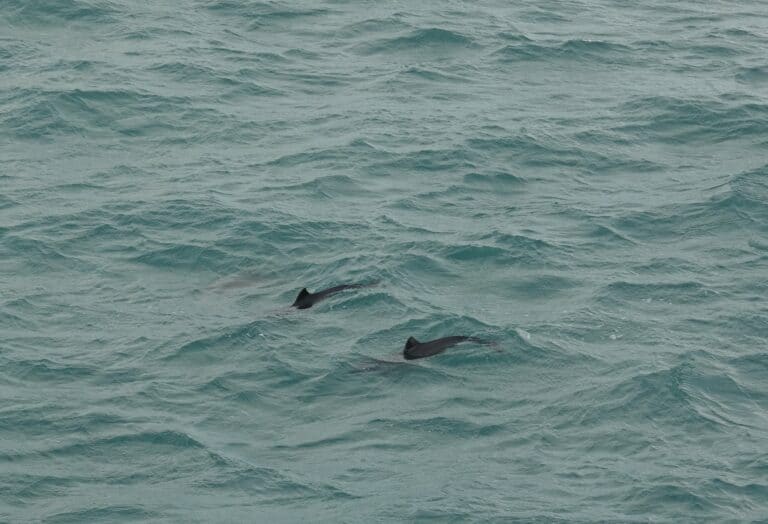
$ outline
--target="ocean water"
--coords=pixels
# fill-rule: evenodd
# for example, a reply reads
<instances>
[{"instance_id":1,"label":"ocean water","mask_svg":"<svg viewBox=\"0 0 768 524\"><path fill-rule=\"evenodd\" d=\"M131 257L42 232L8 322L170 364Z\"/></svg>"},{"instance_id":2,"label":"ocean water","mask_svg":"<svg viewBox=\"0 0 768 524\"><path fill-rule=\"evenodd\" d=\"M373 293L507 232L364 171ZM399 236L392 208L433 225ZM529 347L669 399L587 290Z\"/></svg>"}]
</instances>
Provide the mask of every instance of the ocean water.
<instances>
[{"instance_id":1,"label":"ocean water","mask_svg":"<svg viewBox=\"0 0 768 524\"><path fill-rule=\"evenodd\" d=\"M504 1L2 0L0 12L0 522L400 522L766 521L768 514L768 5L763 1ZM496 341L499 348L463 344L432 358L406 362L400 353L409 335L424 340L450 335L469 335ZM288 308L300 289L379 281L377 285L336 295L305 311Z\"/></svg>"}]
</instances>

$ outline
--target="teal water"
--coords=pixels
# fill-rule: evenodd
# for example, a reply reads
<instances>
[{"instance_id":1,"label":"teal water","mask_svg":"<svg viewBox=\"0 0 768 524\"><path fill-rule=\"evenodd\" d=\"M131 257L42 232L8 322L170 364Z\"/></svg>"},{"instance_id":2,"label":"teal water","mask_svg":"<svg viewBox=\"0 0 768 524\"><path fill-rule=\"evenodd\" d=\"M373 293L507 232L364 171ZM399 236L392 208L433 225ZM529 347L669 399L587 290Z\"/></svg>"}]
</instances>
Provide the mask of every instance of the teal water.
<instances>
[{"instance_id":1,"label":"teal water","mask_svg":"<svg viewBox=\"0 0 768 524\"><path fill-rule=\"evenodd\" d=\"M0 12L0 522L193 522L764 521L768 515L768 7L764 2L434 1L2 0ZM430 359L404 362L400 352L409 335L424 340L449 335L470 335L498 341L499 349L467 344ZM346 292L301 312L287 308L299 290L379 280L378 286Z\"/></svg>"}]
</instances>

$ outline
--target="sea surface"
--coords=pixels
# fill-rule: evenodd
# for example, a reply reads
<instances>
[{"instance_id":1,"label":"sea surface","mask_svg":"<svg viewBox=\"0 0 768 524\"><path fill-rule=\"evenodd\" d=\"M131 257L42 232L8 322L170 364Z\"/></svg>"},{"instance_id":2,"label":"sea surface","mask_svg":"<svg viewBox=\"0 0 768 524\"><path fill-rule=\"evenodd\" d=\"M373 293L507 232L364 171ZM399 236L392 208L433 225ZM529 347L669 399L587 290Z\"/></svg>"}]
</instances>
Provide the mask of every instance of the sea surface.
<instances>
[{"instance_id":1,"label":"sea surface","mask_svg":"<svg viewBox=\"0 0 768 524\"><path fill-rule=\"evenodd\" d=\"M0 5L0 521L12 523L175 522L743 522L768 520L768 5L761 1L563 0L524 1L176 0L1 0ZM401 350L410 335L423 341L453 334L493 340L497 347L463 343L427 360L404 361ZM288 307L303 286L312 291L347 283L376 285L345 291L303 311Z\"/></svg>"}]
</instances>

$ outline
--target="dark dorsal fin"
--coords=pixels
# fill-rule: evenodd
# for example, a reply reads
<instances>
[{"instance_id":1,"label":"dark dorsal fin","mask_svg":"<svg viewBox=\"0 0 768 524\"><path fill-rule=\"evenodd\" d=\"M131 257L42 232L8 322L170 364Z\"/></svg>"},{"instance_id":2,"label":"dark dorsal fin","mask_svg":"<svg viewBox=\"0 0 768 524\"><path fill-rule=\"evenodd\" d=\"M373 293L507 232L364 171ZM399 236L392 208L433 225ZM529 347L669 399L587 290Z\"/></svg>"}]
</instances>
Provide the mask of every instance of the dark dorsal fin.
<instances>
[{"instance_id":1,"label":"dark dorsal fin","mask_svg":"<svg viewBox=\"0 0 768 524\"><path fill-rule=\"evenodd\" d=\"M309 295L310 294L306 288L302 288L297 297L297 300L301 299Z\"/></svg>"},{"instance_id":2,"label":"dark dorsal fin","mask_svg":"<svg viewBox=\"0 0 768 524\"><path fill-rule=\"evenodd\" d=\"M419 341L417 340L413 337L409 337L406 342L405 349L409 349L419 344Z\"/></svg>"}]
</instances>

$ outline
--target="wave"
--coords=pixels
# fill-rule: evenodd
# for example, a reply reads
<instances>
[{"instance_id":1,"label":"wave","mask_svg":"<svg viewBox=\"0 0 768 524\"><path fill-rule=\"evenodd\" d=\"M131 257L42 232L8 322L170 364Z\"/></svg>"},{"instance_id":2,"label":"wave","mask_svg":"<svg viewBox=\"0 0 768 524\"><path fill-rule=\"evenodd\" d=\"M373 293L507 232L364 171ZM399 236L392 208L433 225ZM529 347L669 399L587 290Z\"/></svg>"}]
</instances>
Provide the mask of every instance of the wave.
<instances>
[{"instance_id":1,"label":"wave","mask_svg":"<svg viewBox=\"0 0 768 524\"><path fill-rule=\"evenodd\" d=\"M233 0L217 0L207 4L205 8L214 13L221 15L233 16L250 21L251 28L256 29L263 26L269 26L276 23L295 22L303 18L312 18L330 14L334 11L322 8L308 9L292 9L276 2L267 2L256 0L246 0L245 2Z\"/></svg>"},{"instance_id":2,"label":"wave","mask_svg":"<svg viewBox=\"0 0 768 524\"><path fill-rule=\"evenodd\" d=\"M304 165L314 165L318 167L332 167L337 169L348 166L362 159L368 162L390 158L390 154L375 147L361 139L356 139L349 143L341 146L330 148L307 150L297 153L291 153L283 155L267 162L263 165L271 167L286 168L292 168ZM332 115L337 118L342 115Z\"/></svg>"},{"instance_id":3,"label":"wave","mask_svg":"<svg viewBox=\"0 0 768 524\"><path fill-rule=\"evenodd\" d=\"M358 294L346 295L339 298L334 305L334 309L346 309L354 311L363 311L367 309L374 311L378 314L384 314L387 312L396 313L401 312L407 307L405 303L389 293L385 292L371 292L363 294Z\"/></svg>"},{"instance_id":4,"label":"wave","mask_svg":"<svg viewBox=\"0 0 768 524\"><path fill-rule=\"evenodd\" d=\"M368 171L373 174L380 174L385 175L394 172L406 173L423 171L430 172L472 171L477 170L477 156L471 151L464 148L452 148L450 149L425 149L406 153L390 154L385 158L371 162Z\"/></svg>"},{"instance_id":5,"label":"wave","mask_svg":"<svg viewBox=\"0 0 768 524\"><path fill-rule=\"evenodd\" d=\"M167 76L185 84L200 84L207 88L217 84L226 90L228 97L246 95L250 97L266 96L271 97L284 95L284 91L256 83L257 78L261 77L258 71L247 69L241 69L234 73L228 70L191 63L177 62L155 64L149 67L147 71Z\"/></svg>"},{"instance_id":6,"label":"wave","mask_svg":"<svg viewBox=\"0 0 768 524\"><path fill-rule=\"evenodd\" d=\"M30 42L8 38L0 37L0 71L7 71L15 68L22 64L34 61L39 60L42 54L39 48ZM2 5L0 5L0 19L2 12Z\"/></svg>"},{"instance_id":7,"label":"wave","mask_svg":"<svg viewBox=\"0 0 768 524\"><path fill-rule=\"evenodd\" d=\"M532 167L558 167L577 168L592 173L596 171L604 173L633 171L642 173L660 170L659 164L646 160L639 160L629 157L623 157L617 154L608 155L582 147L565 146L559 141L549 138L538 138L528 135L519 135L510 137L474 138L467 140L466 144L469 149L486 154L493 154L495 158L504 158L515 164Z\"/></svg>"},{"instance_id":8,"label":"wave","mask_svg":"<svg viewBox=\"0 0 768 524\"><path fill-rule=\"evenodd\" d=\"M465 76L458 74L453 74L435 69L423 67L409 67L402 72L401 74L431 82L444 83L449 83L453 84L458 83L471 82L471 78L469 76Z\"/></svg>"},{"instance_id":9,"label":"wave","mask_svg":"<svg viewBox=\"0 0 768 524\"><path fill-rule=\"evenodd\" d=\"M378 39L369 43L356 45L355 49L359 54L370 55L409 52L427 52L437 54L448 54L475 46L473 39L459 32L438 28L424 28L413 31L407 35L391 38Z\"/></svg>"},{"instance_id":10,"label":"wave","mask_svg":"<svg viewBox=\"0 0 768 524\"><path fill-rule=\"evenodd\" d=\"M142 505L127 505L93 504L92 507L80 510L59 512L53 511L49 512L44 518L45 523L58 524L75 524L83 522L114 521L118 520L133 521L143 521L161 519L162 512L148 510Z\"/></svg>"},{"instance_id":11,"label":"wave","mask_svg":"<svg viewBox=\"0 0 768 524\"><path fill-rule=\"evenodd\" d=\"M693 281L660 283L635 283L623 281L619 281L608 284L599 292L599 300L611 303L631 301L654 301L672 304L699 304L717 299L718 293L698 282Z\"/></svg>"},{"instance_id":12,"label":"wave","mask_svg":"<svg viewBox=\"0 0 768 524\"><path fill-rule=\"evenodd\" d=\"M475 172L469 173L463 176L463 182L468 186L474 189L484 189L494 193L503 192L512 192L521 190L521 187L528 181L524 178L504 171L495 172L491 171L489 172Z\"/></svg>"},{"instance_id":13,"label":"wave","mask_svg":"<svg viewBox=\"0 0 768 524\"><path fill-rule=\"evenodd\" d=\"M735 76L736 80L743 83L761 86L767 84L768 84L768 67L742 67Z\"/></svg>"},{"instance_id":14,"label":"wave","mask_svg":"<svg viewBox=\"0 0 768 524\"><path fill-rule=\"evenodd\" d=\"M768 226L768 213L765 206L768 204L768 164L757 169L740 173L732 177L729 183L732 198L720 202L736 205L743 209L747 209L764 219L759 222L762 226Z\"/></svg>"},{"instance_id":15,"label":"wave","mask_svg":"<svg viewBox=\"0 0 768 524\"><path fill-rule=\"evenodd\" d=\"M625 496L623 500L633 513L646 513L649 508L657 508L665 514L676 519L687 519L697 516L705 517L713 514L718 507L708 497L697 494L697 490L683 484L676 484L659 482L652 486L637 486L633 493Z\"/></svg>"},{"instance_id":16,"label":"wave","mask_svg":"<svg viewBox=\"0 0 768 524\"><path fill-rule=\"evenodd\" d=\"M260 13L269 12L275 9L274 3L270 1L252 0L217 0L206 4L206 8L211 11L218 12L225 14L235 14L240 15L244 13Z\"/></svg>"},{"instance_id":17,"label":"wave","mask_svg":"<svg viewBox=\"0 0 768 524\"><path fill-rule=\"evenodd\" d=\"M618 383L606 386L598 386L602 391L598 392L591 390L581 392L574 396L575 400L586 396L595 401L593 406L582 408L578 419L580 424L599 425L608 420L623 420L633 424L638 420L653 420L658 424L667 421L677 426L681 425L703 433L718 433L724 430L727 425L720 420L701 413L698 407L697 392L691 386L691 381L697 372L690 364L681 364L671 368L653 372L636 374Z\"/></svg>"},{"instance_id":18,"label":"wave","mask_svg":"<svg viewBox=\"0 0 768 524\"><path fill-rule=\"evenodd\" d=\"M14 138L23 139L40 139L63 134L80 136L88 132L87 127L75 124L66 117L58 107L49 101L41 100L34 100L17 109L9 111L0 117L0 127L6 131L1 134L7 134Z\"/></svg>"},{"instance_id":19,"label":"wave","mask_svg":"<svg viewBox=\"0 0 768 524\"><path fill-rule=\"evenodd\" d=\"M166 345L172 350L168 352L162 349L162 358L165 360L172 360L181 357L206 352L212 349L225 349L242 343L246 340L255 338L260 333L269 327L269 321L258 322L232 327L220 330L214 334L183 343L179 348L174 344L170 342ZM213 354L211 358L217 358L221 355Z\"/></svg>"},{"instance_id":20,"label":"wave","mask_svg":"<svg viewBox=\"0 0 768 524\"><path fill-rule=\"evenodd\" d=\"M181 468L173 468L153 477L131 475L129 470L121 472L108 469L102 472L99 481L108 484L123 485L141 482L157 482L185 477L198 478L191 483L211 489L226 489L236 483L253 483L254 487L259 486L253 493L277 495L284 493L287 487L289 492L298 491L303 495L311 496L321 494L345 495L342 491L327 485L304 484L291 480L274 469L254 466L242 460L236 460L226 456L186 433L175 430L161 429L127 433L111 436L82 439L78 442L50 448L40 452L12 455L13 459L29 461L39 458L59 460L67 456L86 457L97 459L114 454L124 456L134 452L159 457L175 452ZM196 460L205 463L194 466ZM201 468L202 464L210 467Z\"/></svg>"},{"instance_id":21,"label":"wave","mask_svg":"<svg viewBox=\"0 0 768 524\"><path fill-rule=\"evenodd\" d=\"M115 32L115 36L118 36L126 40L133 41L149 41L156 38L163 38L168 39L189 37L194 35L194 32L186 29L182 29L165 27L145 27L138 29L131 27L123 28Z\"/></svg>"},{"instance_id":22,"label":"wave","mask_svg":"<svg viewBox=\"0 0 768 524\"><path fill-rule=\"evenodd\" d=\"M237 221L238 217L234 210L211 198L189 199L172 198L151 203L138 201L134 201L129 209L111 210L110 218L116 225L125 227L130 226L151 229L168 229L176 231L184 230L201 231L212 230L224 227L228 227Z\"/></svg>"},{"instance_id":23,"label":"wave","mask_svg":"<svg viewBox=\"0 0 768 524\"><path fill-rule=\"evenodd\" d=\"M35 24L54 24L66 22L113 23L117 21L118 12L113 3L107 0L5 0L0 7L0 14L4 13L11 22L18 25Z\"/></svg>"},{"instance_id":24,"label":"wave","mask_svg":"<svg viewBox=\"0 0 768 524\"><path fill-rule=\"evenodd\" d=\"M499 245L509 249L528 253L541 260L545 260L550 257L562 254L571 254L570 247L564 244L557 244L532 236L505 233L497 230L493 230L480 236L480 238L492 240Z\"/></svg>"},{"instance_id":25,"label":"wave","mask_svg":"<svg viewBox=\"0 0 768 524\"><path fill-rule=\"evenodd\" d=\"M545 23L549 22L556 23L567 23L572 21L564 15L565 13L561 14L551 9L547 9L544 7L536 7L534 8L528 8L521 13L521 20L534 23Z\"/></svg>"},{"instance_id":26,"label":"wave","mask_svg":"<svg viewBox=\"0 0 768 524\"><path fill-rule=\"evenodd\" d=\"M373 18L355 22L346 25L340 28L337 33L340 36L347 38L361 37L367 40L373 33L394 32L403 32L412 28L409 24L404 21L401 16L393 15L393 16L382 18Z\"/></svg>"},{"instance_id":27,"label":"wave","mask_svg":"<svg viewBox=\"0 0 768 524\"><path fill-rule=\"evenodd\" d=\"M44 139L64 135L85 136L103 140L105 132L134 136L179 130L177 119L165 119L158 115L189 103L189 99L175 96L166 96L125 89L84 90L78 89L63 91L45 91L37 89L18 89L13 92L12 99L17 107L3 115L0 123L12 137L23 139ZM140 115L135 121L129 116Z\"/></svg>"},{"instance_id":28,"label":"wave","mask_svg":"<svg viewBox=\"0 0 768 524\"><path fill-rule=\"evenodd\" d=\"M207 475L201 480L194 482L195 486L208 490L229 492L233 490L240 490L266 498L273 504L294 501L304 501L308 499L319 498L333 500L358 498L353 495L328 483L318 483L298 480L271 468L259 467L239 461L228 460L228 468L215 471Z\"/></svg>"},{"instance_id":29,"label":"wave","mask_svg":"<svg viewBox=\"0 0 768 524\"><path fill-rule=\"evenodd\" d=\"M633 54L632 49L624 45L610 42L595 40L569 40L562 43L545 45L536 43L526 38L518 39L518 43L504 46L493 53L497 61L503 63L547 61L592 62L611 64L630 64L638 62L639 58Z\"/></svg>"},{"instance_id":30,"label":"wave","mask_svg":"<svg viewBox=\"0 0 768 524\"><path fill-rule=\"evenodd\" d=\"M14 234L7 234L2 237L1 249L18 260L24 260L26 269L33 269L37 271L51 271L74 270L90 271L95 270L97 266L83 257L70 255L63 249L59 247L59 242L39 240L34 238L21 236Z\"/></svg>"},{"instance_id":31,"label":"wave","mask_svg":"<svg viewBox=\"0 0 768 524\"><path fill-rule=\"evenodd\" d=\"M411 435L418 437L427 437L431 441L438 441L444 438L450 440L465 438L479 438L502 433L508 430L505 424L480 424L453 417L432 417L422 418L399 419L375 418L367 422L366 426L375 433L379 433L383 430L390 431L396 431L400 434ZM413 442L416 446L421 447L420 443Z\"/></svg>"},{"instance_id":32,"label":"wave","mask_svg":"<svg viewBox=\"0 0 768 524\"><path fill-rule=\"evenodd\" d=\"M19 202L9 197L4 195L0 195L0 210L4 210L10 208L18 206ZM0 238L8 229L0 227Z\"/></svg>"},{"instance_id":33,"label":"wave","mask_svg":"<svg viewBox=\"0 0 768 524\"><path fill-rule=\"evenodd\" d=\"M206 270L218 273L229 273L235 271L243 265L250 265L255 261L250 257L234 255L223 250L203 245L179 244L153 250L132 258L131 262L152 266L166 270L183 269L200 271Z\"/></svg>"},{"instance_id":34,"label":"wave","mask_svg":"<svg viewBox=\"0 0 768 524\"><path fill-rule=\"evenodd\" d=\"M677 143L717 142L754 137L763 137L768 123L768 104L750 102L732 103L711 99L689 99L655 96L638 98L622 105L619 109L627 118L637 122L616 127L613 130L631 137L636 141L665 142L673 141Z\"/></svg>"},{"instance_id":35,"label":"wave","mask_svg":"<svg viewBox=\"0 0 768 524\"><path fill-rule=\"evenodd\" d=\"M435 255L430 254L423 245L417 246L405 244L398 247L403 251L399 254L387 256L384 260L386 269L382 275L394 283L426 290L428 286L422 282L429 282L435 279L450 279L458 277L458 273L452 270L447 263Z\"/></svg>"},{"instance_id":36,"label":"wave","mask_svg":"<svg viewBox=\"0 0 768 524\"><path fill-rule=\"evenodd\" d=\"M248 15L248 18L253 19L248 29L257 30L267 27L272 28L278 24L289 24L296 23L297 19L310 18L320 18L332 14L333 10L319 8L313 9L282 9Z\"/></svg>"},{"instance_id":37,"label":"wave","mask_svg":"<svg viewBox=\"0 0 768 524\"><path fill-rule=\"evenodd\" d=\"M46 358L32 360L28 359L23 359L13 360L6 363L5 369L10 375L22 378L26 381L34 381L44 383L56 384L69 383L73 380L81 380L90 378L97 374L97 368L68 363L58 362Z\"/></svg>"},{"instance_id":38,"label":"wave","mask_svg":"<svg viewBox=\"0 0 768 524\"><path fill-rule=\"evenodd\" d=\"M628 246L634 246L638 244L632 238L609 226L601 224L590 224L583 228L584 233L582 238L586 238L593 241L602 248L606 249L617 248L624 248Z\"/></svg>"},{"instance_id":39,"label":"wave","mask_svg":"<svg viewBox=\"0 0 768 524\"><path fill-rule=\"evenodd\" d=\"M727 362L727 368L734 376L733 380L737 386L737 394L732 395L732 403L747 401L761 409L768 407L768 395L762 386L768 378L768 353L757 350L752 353L730 358ZM745 320L741 325L731 324L733 331L748 332L755 341L766 336L768 332L768 322L762 317L753 316L753 318Z\"/></svg>"},{"instance_id":40,"label":"wave","mask_svg":"<svg viewBox=\"0 0 768 524\"><path fill-rule=\"evenodd\" d=\"M611 228L636 241L675 242L699 238L705 238L717 234L727 234L731 232L759 227L768 220L765 209L760 202L763 190L762 183L758 181L756 186L750 178L752 175L746 174L746 181L737 181L735 185L744 184L742 193L739 189L724 192L702 202L662 206L651 210L634 212L612 218L609 222Z\"/></svg>"}]
</instances>

